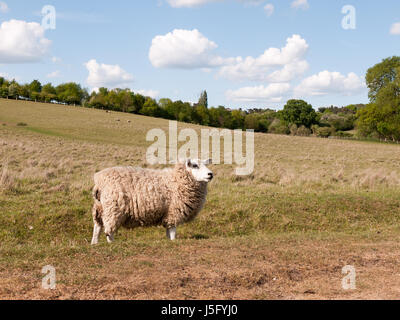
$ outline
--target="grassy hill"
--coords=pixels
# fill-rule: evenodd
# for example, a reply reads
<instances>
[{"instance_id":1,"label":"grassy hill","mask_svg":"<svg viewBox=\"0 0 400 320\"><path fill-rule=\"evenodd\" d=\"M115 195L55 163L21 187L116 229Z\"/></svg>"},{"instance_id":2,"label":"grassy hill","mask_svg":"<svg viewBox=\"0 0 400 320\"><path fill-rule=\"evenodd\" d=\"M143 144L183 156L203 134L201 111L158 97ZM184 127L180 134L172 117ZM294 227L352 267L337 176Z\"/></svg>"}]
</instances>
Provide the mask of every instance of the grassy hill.
<instances>
[{"instance_id":1,"label":"grassy hill","mask_svg":"<svg viewBox=\"0 0 400 320\"><path fill-rule=\"evenodd\" d=\"M145 153L150 143L145 140L147 131L153 128L169 129L167 120L89 109L0 99L0 298L125 298L129 299L245 298L394 298L400 287L396 274L396 263L399 258L398 242L400 238L400 146L386 144L261 134L255 134L255 170L251 176L238 178L234 173L234 165L212 165L216 178L210 185L207 204L196 221L178 229L178 241L172 243L166 240L163 228L121 230L112 245L106 244L104 235L99 246L91 247L91 191L93 173L106 167L118 165L146 166ZM346 291L341 288L341 268L347 264L355 265L357 272L357 291ZM41 268L46 265L53 265L57 272L57 290L41 290ZM179 123L179 129L190 127L200 130L200 126ZM384 284L393 280L391 288Z\"/></svg>"}]
</instances>

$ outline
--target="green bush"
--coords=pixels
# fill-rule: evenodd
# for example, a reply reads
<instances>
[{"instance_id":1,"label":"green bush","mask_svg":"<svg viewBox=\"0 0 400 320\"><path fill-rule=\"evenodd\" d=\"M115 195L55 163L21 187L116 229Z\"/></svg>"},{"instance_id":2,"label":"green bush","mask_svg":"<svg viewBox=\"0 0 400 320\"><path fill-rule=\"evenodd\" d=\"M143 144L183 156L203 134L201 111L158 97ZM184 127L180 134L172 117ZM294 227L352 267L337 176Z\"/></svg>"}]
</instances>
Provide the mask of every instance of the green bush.
<instances>
[{"instance_id":1,"label":"green bush","mask_svg":"<svg viewBox=\"0 0 400 320\"><path fill-rule=\"evenodd\" d=\"M350 138L354 137L354 135L348 132L340 131L335 132L333 135L339 137L346 138Z\"/></svg>"},{"instance_id":2,"label":"green bush","mask_svg":"<svg viewBox=\"0 0 400 320\"><path fill-rule=\"evenodd\" d=\"M295 133L299 136L310 136L311 134L311 130L303 125L301 126L297 129L297 133Z\"/></svg>"},{"instance_id":3,"label":"green bush","mask_svg":"<svg viewBox=\"0 0 400 320\"><path fill-rule=\"evenodd\" d=\"M269 133L282 134L287 134L289 133L289 129L287 125L285 125L282 121L278 119L274 119L270 126L268 127L268 131Z\"/></svg>"},{"instance_id":4,"label":"green bush","mask_svg":"<svg viewBox=\"0 0 400 320\"><path fill-rule=\"evenodd\" d=\"M320 127L318 127L320 126L315 124L311 126L311 131L313 135L317 135L317 132Z\"/></svg>"},{"instance_id":5,"label":"green bush","mask_svg":"<svg viewBox=\"0 0 400 320\"><path fill-rule=\"evenodd\" d=\"M319 137L327 138L332 135L335 131L334 128L328 127L319 127L316 131L316 135Z\"/></svg>"},{"instance_id":6,"label":"green bush","mask_svg":"<svg viewBox=\"0 0 400 320\"><path fill-rule=\"evenodd\" d=\"M294 136L298 134L297 133L298 128L296 124L291 124L289 130L290 130L290 134Z\"/></svg>"},{"instance_id":7,"label":"green bush","mask_svg":"<svg viewBox=\"0 0 400 320\"><path fill-rule=\"evenodd\" d=\"M354 115L350 114L349 115L341 114L325 113L321 116L320 120L320 124L328 125L336 129L341 131L352 130L354 127Z\"/></svg>"}]
</instances>

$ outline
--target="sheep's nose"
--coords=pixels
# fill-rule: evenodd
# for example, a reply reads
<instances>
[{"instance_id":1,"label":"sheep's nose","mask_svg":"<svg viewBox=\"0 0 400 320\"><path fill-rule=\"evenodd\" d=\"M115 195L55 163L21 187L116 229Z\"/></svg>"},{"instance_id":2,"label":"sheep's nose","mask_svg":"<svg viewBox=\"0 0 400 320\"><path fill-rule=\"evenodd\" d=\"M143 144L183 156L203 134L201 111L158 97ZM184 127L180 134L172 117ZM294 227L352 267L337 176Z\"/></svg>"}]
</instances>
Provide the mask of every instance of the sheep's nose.
<instances>
[{"instance_id":1,"label":"sheep's nose","mask_svg":"<svg viewBox=\"0 0 400 320\"><path fill-rule=\"evenodd\" d=\"M213 175L214 176L212 172L209 172L208 175L210 179L213 179Z\"/></svg>"}]
</instances>

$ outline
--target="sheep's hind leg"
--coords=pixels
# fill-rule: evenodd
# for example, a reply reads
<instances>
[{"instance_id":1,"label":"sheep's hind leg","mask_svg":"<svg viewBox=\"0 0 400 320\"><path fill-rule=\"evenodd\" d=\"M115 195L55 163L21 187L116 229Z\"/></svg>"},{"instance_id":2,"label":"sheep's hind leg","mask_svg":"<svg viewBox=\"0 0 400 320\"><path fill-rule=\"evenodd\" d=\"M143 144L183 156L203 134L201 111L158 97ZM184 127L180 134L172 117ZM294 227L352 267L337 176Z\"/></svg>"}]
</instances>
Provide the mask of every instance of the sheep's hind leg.
<instances>
[{"instance_id":1,"label":"sheep's hind leg","mask_svg":"<svg viewBox=\"0 0 400 320\"><path fill-rule=\"evenodd\" d=\"M92 242L91 240L91 245L95 245L98 244L99 238L102 228L102 226L95 221L94 224L93 233Z\"/></svg>"},{"instance_id":2,"label":"sheep's hind leg","mask_svg":"<svg viewBox=\"0 0 400 320\"><path fill-rule=\"evenodd\" d=\"M176 239L176 227L172 227L174 228L168 228L167 231L167 235L168 239L172 240L172 241Z\"/></svg>"}]
</instances>

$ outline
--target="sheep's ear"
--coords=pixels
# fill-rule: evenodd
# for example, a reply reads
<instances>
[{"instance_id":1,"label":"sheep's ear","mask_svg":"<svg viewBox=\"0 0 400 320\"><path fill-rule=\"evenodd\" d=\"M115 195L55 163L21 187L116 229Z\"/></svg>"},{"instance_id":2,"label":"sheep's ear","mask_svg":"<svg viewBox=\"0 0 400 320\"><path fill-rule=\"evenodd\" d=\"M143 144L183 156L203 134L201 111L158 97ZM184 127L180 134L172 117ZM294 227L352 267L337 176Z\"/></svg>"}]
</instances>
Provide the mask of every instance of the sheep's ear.
<instances>
[{"instance_id":1,"label":"sheep's ear","mask_svg":"<svg viewBox=\"0 0 400 320\"><path fill-rule=\"evenodd\" d=\"M208 160L203 160L203 164L206 165L212 164L212 159L206 159Z\"/></svg>"},{"instance_id":2,"label":"sheep's ear","mask_svg":"<svg viewBox=\"0 0 400 320\"><path fill-rule=\"evenodd\" d=\"M192 167L192 160L191 159L187 159L186 161L186 165L189 167Z\"/></svg>"}]
</instances>

